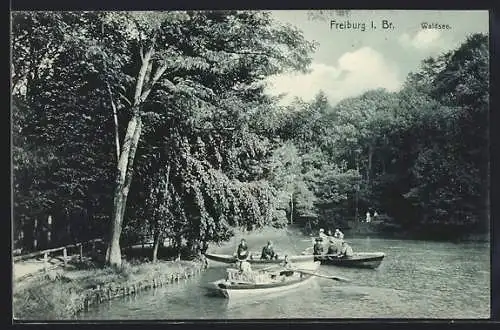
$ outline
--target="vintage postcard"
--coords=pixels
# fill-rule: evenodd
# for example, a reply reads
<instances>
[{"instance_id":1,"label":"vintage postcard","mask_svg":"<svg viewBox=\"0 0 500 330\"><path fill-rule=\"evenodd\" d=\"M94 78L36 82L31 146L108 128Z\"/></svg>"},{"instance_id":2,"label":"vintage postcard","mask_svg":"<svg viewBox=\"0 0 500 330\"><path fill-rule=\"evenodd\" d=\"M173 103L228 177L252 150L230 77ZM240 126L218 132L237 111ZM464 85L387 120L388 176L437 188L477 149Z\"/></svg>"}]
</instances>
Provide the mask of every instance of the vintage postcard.
<instances>
[{"instance_id":1,"label":"vintage postcard","mask_svg":"<svg viewBox=\"0 0 500 330\"><path fill-rule=\"evenodd\" d=\"M13 321L103 320L372 319L490 319L490 308L489 23L489 11L385 10L340 10L220 11L11 11L11 83L13 186Z\"/></svg>"}]
</instances>

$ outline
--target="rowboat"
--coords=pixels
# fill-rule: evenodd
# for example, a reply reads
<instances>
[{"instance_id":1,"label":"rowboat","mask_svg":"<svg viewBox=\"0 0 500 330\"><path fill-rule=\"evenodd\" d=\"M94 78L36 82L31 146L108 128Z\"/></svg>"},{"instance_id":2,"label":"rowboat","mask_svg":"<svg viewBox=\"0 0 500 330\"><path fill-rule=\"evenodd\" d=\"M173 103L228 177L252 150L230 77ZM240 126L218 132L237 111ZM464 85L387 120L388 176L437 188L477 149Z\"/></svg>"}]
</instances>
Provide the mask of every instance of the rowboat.
<instances>
[{"instance_id":1,"label":"rowboat","mask_svg":"<svg viewBox=\"0 0 500 330\"><path fill-rule=\"evenodd\" d=\"M353 256L347 257L339 257L336 255L332 255L324 254L320 256L316 255L314 257L314 261L320 261L324 265L332 265L344 267L359 268L369 268L374 269L380 266L386 254L382 252L358 252L353 254ZM313 255L313 249L314 248L310 247L305 249L302 253L302 255Z\"/></svg>"},{"instance_id":2,"label":"rowboat","mask_svg":"<svg viewBox=\"0 0 500 330\"><path fill-rule=\"evenodd\" d=\"M320 261L324 265L332 265L345 267L358 268L369 268L373 269L378 268L386 255L382 252L358 252L353 254L353 256L347 257L338 257L334 255L328 255L316 256L314 260Z\"/></svg>"},{"instance_id":3,"label":"rowboat","mask_svg":"<svg viewBox=\"0 0 500 330\"><path fill-rule=\"evenodd\" d=\"M247 298L250 296L258 296L275 293L283 292L297 288L311 281L315 276L312 272L319 268L321 262L315 262L309 267L307 271L303 272L299 270L286 270L271 272L261 272L256 281L252 282L239 281L234 279L221 279L211 283L205 287L208 294L223 297L229 299L234 299Z\"/></svg>"},{"instance_id":4,"label":"rowboat","mask_svg":"<svg viewBox=\"0 0 500 330\"><path fill-rule=\"evenodd\" d=\"M251 257L246 260L253 266L251 267L258 267L256 268L269 266L274 264L278 265L284 261L284 257L279 257L278 259L274 259L270 260ZM233 264L238 260L235 256L227 254L221 254L205 253L205 257L210 260L222 263L229 264ZM315 258L311 255L297 255L293 256L289 256L288 259L291 263L295 264L297 267L301 267L313 264ZM253 254L249 254L252 256Z\"/></svg>"}]
</instances>

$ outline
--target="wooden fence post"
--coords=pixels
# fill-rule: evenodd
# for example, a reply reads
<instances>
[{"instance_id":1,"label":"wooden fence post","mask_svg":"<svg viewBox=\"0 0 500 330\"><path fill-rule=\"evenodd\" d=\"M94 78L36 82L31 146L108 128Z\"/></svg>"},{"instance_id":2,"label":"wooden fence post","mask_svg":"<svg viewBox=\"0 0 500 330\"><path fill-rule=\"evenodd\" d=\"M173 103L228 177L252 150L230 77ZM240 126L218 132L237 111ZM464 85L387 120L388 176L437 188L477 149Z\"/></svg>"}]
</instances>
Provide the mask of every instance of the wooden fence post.
<instances>
[{"instance_id":1,"label":"wooden fence post","mask_svg":"<svg viewBox=\"0 0 500 330\"><path fill-rule=\"evenodd\" d=\"M63 255L64 267L68 266L67 265L67 251L66 246L63 250Z\"/></svg>"},{"instance_id":2,"label":"wooden fence post","mask_svg":"<svg viewBox=\"0 0 500 330\"><path fill-rule=\"evenodd\" d=\"M37 240L37 230L38 222L36 218L34 219L33 234L33 249L36 250L37 248L38 243Z\"/></svg>"},{"instance_id":3,"label":"wooden fence post","mask_svg":"<svg viewBox=\"0 0 500 330\"><path fill-rule=\"evenodd\" d=\"M83 259L83 243L79 243L79 256L81 262Z\"/></svg>"},{"instance_id":4,"label":"wooden fence post","mask_svg":"<svg viewBox=\"0 0 500 330\"><path fill-rule=\"evenodd\" d=\"M47 247L51 248L52 230L52 217L53 216L49 215L47 221Z\"/></svg>"}]
</instances>

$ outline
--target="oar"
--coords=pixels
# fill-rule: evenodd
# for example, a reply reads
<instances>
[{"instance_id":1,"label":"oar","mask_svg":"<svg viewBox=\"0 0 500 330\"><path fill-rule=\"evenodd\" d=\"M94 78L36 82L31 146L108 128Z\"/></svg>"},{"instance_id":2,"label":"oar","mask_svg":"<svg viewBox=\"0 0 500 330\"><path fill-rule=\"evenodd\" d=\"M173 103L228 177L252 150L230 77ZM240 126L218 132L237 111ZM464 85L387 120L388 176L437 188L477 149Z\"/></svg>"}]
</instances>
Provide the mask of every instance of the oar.
<instances>
[{"instance_id":1,"label":"oar","mask_svg":"<svg viewBox=\"0 0 500 330\"><path fill-rule=\"evenodd\" d=\"M323 278L331 279L333 280L346 282L350 282L351 280L344 278L336 276L329 276L315 273L307 270L296 269L294 270L305 274L307 274Z\"/></svg>"}]
</instances>

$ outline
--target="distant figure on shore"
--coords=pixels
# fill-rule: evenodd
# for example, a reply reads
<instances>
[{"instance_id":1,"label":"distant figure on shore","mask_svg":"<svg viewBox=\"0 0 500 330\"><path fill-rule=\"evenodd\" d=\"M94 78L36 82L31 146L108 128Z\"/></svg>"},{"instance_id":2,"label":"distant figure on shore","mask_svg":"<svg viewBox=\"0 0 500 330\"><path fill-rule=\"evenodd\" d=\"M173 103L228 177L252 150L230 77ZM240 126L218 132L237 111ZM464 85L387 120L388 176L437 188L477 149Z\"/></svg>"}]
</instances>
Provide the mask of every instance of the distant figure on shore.
<instances>
[{"instance_id":1,"label":"distant figure on shore","mask_svg":"<svg viewBox=\"0 0 500 330\"><path fill-rule=\"evenodd\" d=\"M375 220L378 216L378 215L377 211L375 211L373 217Z\"/></svg>"},{"instance_id":2,"label":"distant figure on shore","mask_svg":"<svg viewBox=\"0 0 500 330\"><path fill-rule=\"evenodd\" d=\"M277 255L274 251L272 242L270 241L268 241L267 245L263 247L261 255L261 259L263 259L268 260L277 259Z\"/></svg>"},{"instance_id":3,"label":"distant figure on shore","mask_svg":"<svg viewBox=\"0 0 500 330\"><path fill-rule=\"evenodd\" d=\"M236 256L238 260L245 260L247 259L249 255L248 246L245 239L241 239L240 244L239 244L237 249Z\"/></svg>"},{"instance_id":4,"label":"distant figure on shore","mask_svg":"<svg viewBox=\"0 0 500 330\"><path fill-rule=\"evenodd\" d=\"M342 244L340 252L338 256L338 257L343 258L348 258L353 256L353 251L351 246L344 241L342 241Z\"/></svg>"},{"instance_id":5,"label":"distant figure on shore","mask_svg":"<svg viewBox=\"0 0 500 330\"><path fill-rule=\"evenodd\" d=\"M343 240L342 239L344 238L344 234L340 231L341 230L337 228L335 231L334 236L335 238Z\"/></svg>"},{"instance_id":6,"label":"distant figure on shore","mask_svg":"<svg viewBox=\"0 0 500 330\"><path fill-rule=\"evenodd\" d=\"M370 213L368 210L366 213L366 221L367 223L371 222L371 218Z\"/></svg>"}]
</instances>

